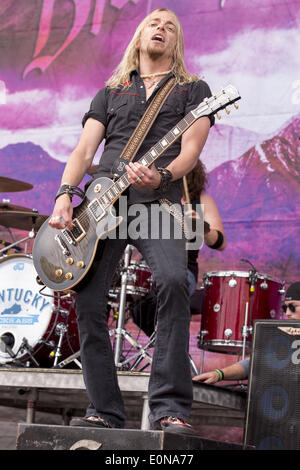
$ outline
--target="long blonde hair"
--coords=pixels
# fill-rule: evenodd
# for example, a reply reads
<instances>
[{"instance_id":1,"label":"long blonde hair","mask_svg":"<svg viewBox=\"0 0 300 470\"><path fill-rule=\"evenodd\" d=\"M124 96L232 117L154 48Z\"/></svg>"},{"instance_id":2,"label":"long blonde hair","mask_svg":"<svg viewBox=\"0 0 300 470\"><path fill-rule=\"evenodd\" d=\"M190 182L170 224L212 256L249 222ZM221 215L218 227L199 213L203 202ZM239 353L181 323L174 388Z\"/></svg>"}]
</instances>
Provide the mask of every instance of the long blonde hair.
<instances>
[{"instance_id":1,"label":"long blonde hair","mask_svg":"<svg viewBox=\"0 0 300 470\"><path fill-rule=\"evenodd\" d=\"M184 60L184 50L183 31L179 19L173 11L163 8L155 10L151 13L139 24L131 41L126 49L122 60L114 71L112 75L106 83L106 87L115 88L129 81L131 72L139 68L139 50L138 45L140 38L142 32L152 15L164 11L169 12L174 16L178 35L174 52L173 58L172 71L178 84L183 84L185 83L199 80L198 75L188 74Z\"/></svg>"}]
</instances>

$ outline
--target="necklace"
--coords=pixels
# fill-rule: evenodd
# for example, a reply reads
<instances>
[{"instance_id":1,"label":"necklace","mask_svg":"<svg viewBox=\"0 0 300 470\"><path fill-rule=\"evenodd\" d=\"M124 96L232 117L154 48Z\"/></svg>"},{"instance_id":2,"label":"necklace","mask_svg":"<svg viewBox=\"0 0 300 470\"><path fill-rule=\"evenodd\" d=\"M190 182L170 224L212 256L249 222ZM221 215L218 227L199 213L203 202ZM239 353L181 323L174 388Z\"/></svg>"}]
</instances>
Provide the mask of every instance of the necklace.
<instances>
[{"instance_id":1,"label":"necklace","mask_svg":"<svg viewBox=\"0 0 300 470\"><path fill-rule=\"evenodd\" d=\"M166 75L171 72L171 68L170 70L164 72L160 72L149 74L141 75L141 77L142 79L147 78L153 78L159 76Z\"/></svg>"},{"instance_id":2,"label":"necklace","mask_svg":"<svg viewBox=\"0 0 300 470\"><path fill-rule=\"evenodd\" d=\"M171 72L171 68L170 70L164 72L160 72L149 74L141 75L141 78L144 79L152 79L152 81L147 85L148 89L151 89L159 80L156 79L156 77L160 77L161 76L166 75Z\"/></svg>"}]
</instances>

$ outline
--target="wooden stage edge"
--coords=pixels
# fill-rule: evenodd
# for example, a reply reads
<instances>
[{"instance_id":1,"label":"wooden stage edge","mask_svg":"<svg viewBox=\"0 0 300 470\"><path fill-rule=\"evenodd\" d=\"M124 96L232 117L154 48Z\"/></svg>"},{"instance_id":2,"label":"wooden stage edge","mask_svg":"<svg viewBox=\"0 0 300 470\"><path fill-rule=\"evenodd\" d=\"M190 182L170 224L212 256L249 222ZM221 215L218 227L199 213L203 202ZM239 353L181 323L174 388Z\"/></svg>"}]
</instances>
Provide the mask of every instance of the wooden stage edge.
<instances>
[{"instance_id":1,"label":"wooden stage edge","mask_svg":"<svg viewBox=\"0 0 300 470\"><path fill-rule=\"evenodd\" d=\"M218 441L209 439L205 439L200 436L158 431L148 431L124 429L105 429L41 425L35 425L19 424L17 438L17 450L88 450L117 451L115 459L120 459L114 463L121 463L119 451L169 451L173 450L178 451L187 451L238 450L253 450L253 447L232 443ZM184 463L183 461L179 462L177 458L182 459L188 455L177 454L175 463ZM155 463L155 455L152 455L152 462L142 461L148 463ZM189 453L190 462L194 455Z\"/></svg>"}]
</instances>

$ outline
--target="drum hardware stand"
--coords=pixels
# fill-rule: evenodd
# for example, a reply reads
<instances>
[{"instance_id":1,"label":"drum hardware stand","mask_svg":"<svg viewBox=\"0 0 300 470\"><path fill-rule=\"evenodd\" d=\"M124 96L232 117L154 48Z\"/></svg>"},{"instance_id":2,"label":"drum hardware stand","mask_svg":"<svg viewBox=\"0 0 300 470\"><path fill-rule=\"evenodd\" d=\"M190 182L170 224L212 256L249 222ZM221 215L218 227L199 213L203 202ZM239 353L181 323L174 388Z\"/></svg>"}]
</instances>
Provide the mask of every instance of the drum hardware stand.
<instances>
[{"instance_id":1,"label":"drum hardware stand","mask_svg":"<svg viewBox=\"0 0 300 470\"><path fill-rule=\"evenodd\" d=\"M127 245L125 250L124 261L124 266L122 270L121 280L120 301L119 311L117 323L117 328L109 332L110 336L115 335L115 345L114 354L115 366L119 368L128 363L132 358L132 357L122 362L121 361L121 357L123 342L125 338L133 347L139 350L138 355L142 354L151 364L152 358L146 351L131 335L131 334L126 331L124 327L125 320L126 300L126 291L128 275L128 269L130 262L133 249L132 245Z\"/></svg>"},{"instance_id":2,"label":"drum hardware stand","mask_svg":"<svg viewBox=\"0 0 300 470\"><path fill-rule=\"evenodd\" d=\"M201 373L199 374L203 373L204 363L204 358L205 352L204 348L201 348L202 343L203 345L204 336L209 332L205 330L201 330L197 337L198 339L198 346L201 350L200 368L199 372Z\"/></svg>"},{"instance_id":3,"label":"drum hardware stand","mask_svg":"<svg viewBox=\"0 0 300 470\"><path fill-rule=\"evenodd\" d=\"M10 236L13 241L13 243L16 242L16 239L10 227L2 227L0 228L5 229L5 231L9 233ZM2 202L5 203L5 202L9 203L10 201L9 199L5 200L7 199L2 199ZM11 246L11 244L7 245L6 244L6 249L9 249ZM0 254L4 251L6 251L2 249L0 252ZM18 241L17 243L19 243Z\"/></svg>"},{"instance_id":4,"label":"drum hardware stand","mask_svg":"<svg viewBox=\"0 0 300 470\"><path fill-rule=\"evenodd\" d=\"M34 364L34 365L38 367L39 365L39 364L34 357L32 353L32 348L29 346L28 341L28 340L24 337L21 344L19 348L19 352L20 351L24 350L29 356L31 360Z\"/></svg>"},{"instance_id":5,"label":"drum hardware stand","mask_svg":"<svg viewBox=\"0 0 300 470\"><path fill-rule=\"evenodd\" d=\"M57 362L61 356L61 349L63 338L68 329L67 325L63 322L59 322L55 327L55 331L59 338L57 346L54 341L50 341L48 344L46 340L42 342L46 345L50 346L54 349L50 353L50 357L54 357L54 361L53 368L63 368L67 364L73 361L81 368L81 363L77 359L80 355L80 350L59 363ZM70 297L69 293L61 295L59 292L57 296L53 295L46 294L42 292L47 286L43 285L39 292L41 295L58 299L57 300L57 305L53 311L53 313L60 314L67 319L70 312L68 309L61 308L61 299L64 298ZM36 282L42 285L37 277Z\"/></svg>"},{"instance_id":6,"label":"drum hardware stand","mask_svg":"<svg viewBox=\"0 0 300 470\"><path fill-rule=\"evenodd\" d=\"M198 375L199 373L195 363L191 355L189 353L189 359L191 367L192 370L195 375Z\"/></svg>"},{"instance_id":7,"label":"drum hardware stand","mask_svg":"<svg viewBox=\"0 0 300 470\"><path fill-rule=\"evenodd\" d=\"M56 335L60 336L59 337L58 344L50 354L50 357L54 357L54 360L53 367L56 367L59 359L61 356L61 347L64 335L67 333L68 329L66 324L62 322L61 322L56 325L55 329ZM58 305L54 312L60 313L63 317L67 318L69 314L69 310L60 308L60 302L61 298L59 295L58 300Z\"/></svg>"},{"instance_id":8,"label":"drum hardware stand","mask_svg":"<svg viewBox=\"0 0 300 470\"><path fill-rule=\"evenodd\" d=\"M248 312L249 304L250 303L246 302L245 315L245 320L244 324L242 328L242 336L243 340L242 353L242 360L246 359L245 358L246 352L246 341L252 327L248 327Z\"/></svg>"},{"instance_id":9,"label":"drum hardware stand","mask_svg":"<svg viewBox=\"0 0 300 470\"><path fill-rule=\"evenodd\" d=\"M156 330L152 333L147 344L143 347L133 339L131 335L123 329L126 338L135 348L140 349L138 353L130 357L126 360L121 363L124 365L133 359L136 358L135 362L130 366L129 371L133 371L136 369L143 359L147 359L150 364L152 364L152 357L146 351L154 346L156 337ZM189 358L192 370L195 375L198 375L198 371L195 363L190 354L189 353ZM145 364L138 372L142 372L149 364Z\"/></svg>"},{"instance_id":10,"label":"drum hardware stand","mask_svg":"<svg viewBox=\"0 0 300 470\"><path fill-rule=\"evenodd\" d=\"M81 370L82 368L82 366L79 360L78 359L80 356L80 351L77 351L77 352L71 355L67 358L62 361L55 366L55 368L62 368L74 361Z\"/></svg>"},{"instance_id":11,"label":"drum hardware stand","mask_svg":"<svg viewBox=\"0 0 300 470\"><path fill-rule=\"evenodd\" d=\"M58 360L61 355L61 349L62 341L64 336L67 331L67 326L63 323L61 322L56 325L55 331L56 333L59 337L58 343L54 351L52 351L49 355L53 357L54 354L54 362L53 367L56 367Z\"/></svg>"},{"instance_id":12,"label":"drum hardware stand","mask_svg":"<svg viewBox=\"0 0 300 470\"><path fill-rule=\"evenodd\" d=\"M27 237L25 237L22 239L15 242L14 242L8 246L6 246L2 249L0 251L0 256L3 252L7 251L12 248L30 239L32 239L35 237L35 233L32 229L28 234ZM26 247L25 253L27 252L27 248Z\"/></svg>"},{"instance_id":13,"label":"drum hardware stand","mask_svg":"<svg viewBox=\"0 0 300 470\"><path fill-rule=\"evenodd\" d=\"M117 324L117 328L111 331L111 335L115 332L115 346L114 357L116 368L121 366L120 360L123 342L124 337L126 333L124 329L125 316L126 294L127 278L128 266L129 266L132 253L132 246L128 244L125 250L124 263L123 271L121 277L121 281L120 302L118 319ZM130 334L127 339L129 340Z\"/></svg>"},{"instance_id":14,"label":"drum hardware stand","mask_svg":"<svg viewBox=\"0 0 300 470\"><path fill-rule=\"evenodd\" d=\"M121 334L123 338L122 339L126 339L130 344L138 350L136 354L131 356L125 360L119 363L120 359L115 364L117 368L122 367L127 364L133 359L138 357L138 358L132 367L131 365L129 369L131 371L140 363L142 359L147 359L150 364L152 363L152 357L147 353L147 349L152 346L151 345L149 341L145 347L144 347L133 338L130 333L128 333L125 329L121 328L113 330L110 331L110 335L113 335L115 331L119 330L119 334Z\"/></svg>"},{"instance_id":15,"label":"drum hardware stand","mask_svg":"<svg viewBox=\"0 0 300 470\"><path fill-rule=\"evenodd\" d=\"M59 338L58 343L54 350L49 354L54 357L54 363L52 367L60 369L73 362L82 370L82 365L78 359L80 356L80 350L72 354L68 357L62 361L58 363L58 361L61 356L61 347L64 335L68 330L66 323L61 322L56 325L55 331ZM63 296L59 295L57 298L58 300L58 304L55 310L57 313L61 313L67 319L70 311L66 309L61 308L60 304L61 298L70 297L70 293Z\"/></svg>"},{"instance_id":16,"label":"drum hardware stand","mask_svg":"<svg viewBox=\"0 0 300 470\"><path fill-rule=\"evenodd\" d=\"M146 351L150 348L154 346L155 341L156 337L156 330L154 330L150 337L148 342L145 346L145 347L141 349L139 353L135 355L130 357L128 360L132 360L133 358L137 357L136 361L132 365L129 370L132 371L140 364L143 359L148 359L149 363L152 363L152 357L148 355ZM148 365L149 364L145 364L139 371L142 372Z\"/></svg>"},{"instance_id":17,"label":"drum hardware stand","mask_svg":"<svg viewBox=\"0 0 300 470\"><path fill-rule=\"evenodd\" d=\"M58 364L58 361L61 356L61 348L63 339L68 330L66 323L61 322L56 325L55 329L55 333L59 336L59 339L57 345L54 349L49 355L54 358L53 368L57 367L61 368L65 365L73 361L81 368L81 364L77 359L80 355L80 351L77 352ZM65 296L58 295L57 300L58 298L58 304L54 311L55 312L60 313L63 317L67 319L70 312L66 309L61 308L61 298L68 297L70 294L63 295Z\"/></svg>"}]
</instances>

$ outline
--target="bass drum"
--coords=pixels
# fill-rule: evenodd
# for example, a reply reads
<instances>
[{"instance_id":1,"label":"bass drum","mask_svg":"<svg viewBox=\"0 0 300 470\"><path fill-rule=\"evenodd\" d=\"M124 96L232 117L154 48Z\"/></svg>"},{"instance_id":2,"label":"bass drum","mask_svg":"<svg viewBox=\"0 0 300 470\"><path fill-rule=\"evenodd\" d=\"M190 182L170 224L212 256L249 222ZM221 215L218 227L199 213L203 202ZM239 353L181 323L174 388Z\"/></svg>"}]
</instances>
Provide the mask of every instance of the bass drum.
<instances>
[{"instance_id":1,"label":"bass drum","mask_svg":"<svg viewBox=\"0 0 300 470\"><path fill-rule=\"evenodd\" d=\"M241 354L244 347L247 355L251 349L253 321L257 319L282 319L281 304L284 291L282 282L276 281L266 275L255 273L252 279L249 272L236 271L207 272L203 277L204 296L199 339L199 347L208 351L232 354Z\"/></svg>"},{"instance_id":2,"label":"bass drum","mask_svg":"<svg viewBox=\"0 0 300 470\"><path fill-rule=\"evenodd\" d=\"M14 254L0 258L0 363L17 365L21 364L38 367L53 367L56 355L59 361L79 350L79 338L73 297L69 294L62 296L47 288L43 289L37 282L37 274L30 255ZM60 348L60 357L57 353L58 344ZM62 340L59 345L60 337Z\"/></svg>"}]
</instances>

